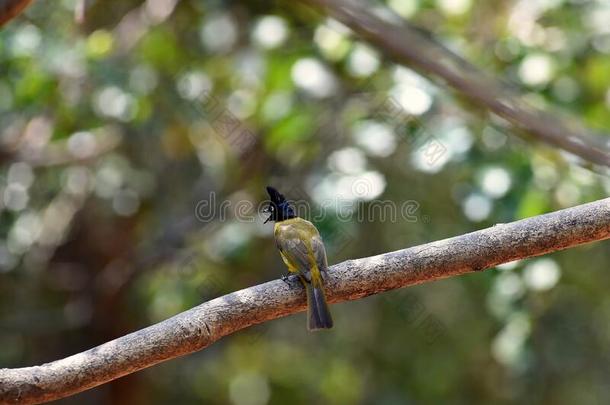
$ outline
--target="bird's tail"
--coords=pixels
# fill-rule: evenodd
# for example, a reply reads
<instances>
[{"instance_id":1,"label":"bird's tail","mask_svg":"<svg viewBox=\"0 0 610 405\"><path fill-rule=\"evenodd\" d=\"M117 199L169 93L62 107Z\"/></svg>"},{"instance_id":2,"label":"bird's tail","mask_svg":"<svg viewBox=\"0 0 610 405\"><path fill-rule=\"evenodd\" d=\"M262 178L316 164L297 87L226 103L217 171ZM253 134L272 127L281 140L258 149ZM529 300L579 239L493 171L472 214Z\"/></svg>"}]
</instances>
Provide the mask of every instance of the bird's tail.
<instances>
[{"instance_id":1,"label":"bird's tail","mask_svg":"<svg viewBox=\"0 0 610 405\"><path fill-rule=\"evenodd\" d=\"M311 283L305 283L307 292L308 314L308 330L313 331L323 329L328 329L333 327L333 321L328 306L321 277L312 277Z\"/></svg>"}]
</instances>

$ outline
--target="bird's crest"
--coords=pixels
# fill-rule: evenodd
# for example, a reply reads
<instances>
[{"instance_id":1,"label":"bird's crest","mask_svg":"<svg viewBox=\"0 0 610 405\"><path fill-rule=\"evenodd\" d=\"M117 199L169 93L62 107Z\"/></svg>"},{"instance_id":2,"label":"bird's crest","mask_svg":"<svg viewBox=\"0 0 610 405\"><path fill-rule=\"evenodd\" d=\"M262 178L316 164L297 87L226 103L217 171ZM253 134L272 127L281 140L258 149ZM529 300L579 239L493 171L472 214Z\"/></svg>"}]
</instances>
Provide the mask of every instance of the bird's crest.
<instances>
[{"instance_id":1,"label":"bird's crest","mask_svg":"<svg viewBox=\"0 0 610 405\"><path fill-rule=\"evenodd\" d=\"M282 221L286 219L294 218L296 216L292 207L283 195L276 189L270 186L267 186L266 189L270 197L270 203L264 212L269 212L270 215L265 222L266 223L271 220L274 221Z\"/></svg>"}]
</instances>

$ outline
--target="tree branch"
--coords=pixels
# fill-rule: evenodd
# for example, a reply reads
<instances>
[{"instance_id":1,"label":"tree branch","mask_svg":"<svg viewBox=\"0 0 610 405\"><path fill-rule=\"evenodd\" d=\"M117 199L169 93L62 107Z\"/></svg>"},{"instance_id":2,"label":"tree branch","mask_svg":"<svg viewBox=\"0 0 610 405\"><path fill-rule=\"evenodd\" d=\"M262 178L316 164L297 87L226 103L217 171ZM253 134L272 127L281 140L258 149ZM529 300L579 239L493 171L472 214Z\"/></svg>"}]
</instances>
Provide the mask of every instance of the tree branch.
<instances>
[{"instance_id":1,"label":"tree branch","mask_svg":"<svg viewBox=\"0 0 610 405\"><path fill-rule=\"evenodd\" d=\"M589 162L610 167L610 138L593 135L575 123L567 123L557 116L537 109L527 104L517 92L474 66L435 41L432 36L404 21L398 25L378 17L354 1L346 0L301 0L306 3L323 8L330 15L349 27L356 33L385 53L398 63L412 67L427 76L433 75L445 82L476 104L492 111L539 140L572 153Z\"/></svg>"},{"instance_id":2,"label":"tree branch","mask_svg":"<svg viewBox=\"0 0 610 405\"><path fill-rule=\"evenodd\" d=\"M23 11L31 2L31 0L0 0L0 27L15 17Z\"/></svg>"},{"instance_id":3,"label":"tree branch","mask_svg":"<svg viewBox=\"0 0 610 405\"><path fill-rule=\"evenodd\" d=\"M298 283L290 286L282 281L275 280L216 298L164 321L72 356L39 366L14 369L0 369L0 403L30 404L53 400L71 395L164 361L202 349L225 336L245 328L304 310L306 302L304 291ZM594 241L610 238L610 198L547 214L493 227L456 237L367 258L346 261L331 267L327 287L329 301L334 303L357 299L374 294L411 285L486 269L506 262L540 255Z\"/></svg>"}]
</instances>

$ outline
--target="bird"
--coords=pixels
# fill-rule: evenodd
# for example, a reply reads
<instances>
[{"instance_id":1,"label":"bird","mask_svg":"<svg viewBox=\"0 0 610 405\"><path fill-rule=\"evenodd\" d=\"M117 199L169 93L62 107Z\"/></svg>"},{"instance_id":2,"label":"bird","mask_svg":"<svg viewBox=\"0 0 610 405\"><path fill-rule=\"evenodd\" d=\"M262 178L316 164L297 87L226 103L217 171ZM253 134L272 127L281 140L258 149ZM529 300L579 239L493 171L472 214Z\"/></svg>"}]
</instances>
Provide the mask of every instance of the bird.
<instances>
[{"instance_id":1,"label":"bird","mask_svg":"<svg viewBox=\"0 0 610 405\"><path fill-rule=\"evenodd\" d=\"M264 223L271 221L275 222L274 227L274 236L276 245L285 264L291 274L297 275L306 290L307 297L308 317L307 327L309 331L314 331L333 328L333 321L328 306L325 293L324 283L328 270L328 265L325 246L318 230L311 222L297 216L292 206L280 192L271 186L267 186L266 189L270 197L270 202L265 211L271 214ZM286 280L287 276L282 277Z\"/></svg>"}]
</instances>

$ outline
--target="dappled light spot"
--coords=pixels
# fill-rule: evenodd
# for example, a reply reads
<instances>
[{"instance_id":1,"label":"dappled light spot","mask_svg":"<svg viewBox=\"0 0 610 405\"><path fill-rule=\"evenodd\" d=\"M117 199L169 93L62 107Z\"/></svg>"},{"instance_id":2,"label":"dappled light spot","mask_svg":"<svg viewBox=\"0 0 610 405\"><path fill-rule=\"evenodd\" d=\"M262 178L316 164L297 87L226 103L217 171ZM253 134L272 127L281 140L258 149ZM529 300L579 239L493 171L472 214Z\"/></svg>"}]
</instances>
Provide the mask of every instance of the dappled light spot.
<instances>
[{"instance_id":1,"label":"dappled light spot","mask_svg":"<svg viewBox=\"0 0 610 405\"><path fill-rule=\"evenodd\" d=\"M66 169L63 173L62 182L67 192L76 195L84 194L93 189L94 182L91 171L87 167L81 166L74 166Z\"/></svg>"},{"instance_id":2,"label":"dappled light spot","mask_svg":"<svg viewBox=\"0 0 610 405\"><path fill-rule=\"evenodd\" d=\"M78 158L86 158L94 154L97 146L97 142L94 135L88 131L84 131L80 132L76 132L69 137L67 145L69 150L72 155Z\"/></svg>"},{"instance_id":3,"label":"dappled light spot","mask_svg":"<svg viewBox=\"0 0 610 405\"><path fill-rule=\"evenodd\" d=\"M248 222L239 222L234 222L225 223L215 234L215 237L211 240L207 240L205 246L206 251L210 257L216 260L222 260L237 251L238 249L246 244L250 238L253 231Z\"/></svg>"},{"instance_id":4,"label":"dappled light spot","mask_svg":"<svg viewBox=\"0 0 610 405\"><path fill-rule=\"evenodd\" d=\"M497 295L496 299L502 299L515 300L523 296L525 292L525 286L519 275L509 271L506 271L496 276L492 293L492 297Z\"/></svg>"},{"instance_id":5,"label":"dappled light spot","mask_svg":"<svg viewBox=\"0 0 610 405\"><path fill-rule=\"evenodd\" d=\"M505 366L519 370L525 367L524 349L526 341L530 334L531 330L531 322L528 316L523 313L516 313L510 317L508 322L495 338L492 344L492 353L497 362Z\"/></svg>"},{"instance_id":6,"label":"dappled light spot","mask_svg":"<svg viewBox=\"0 0 610 405\"><path fill-rule=\"evenodd\" d=\"M392 96L397 100L404 109L407 112L414 115L421 115L428 111L432 104L432 97L424 90L418 87L413 86L411 85L404 84L400 85L396 85L391 91Z\"/></svg>"},{"instance_id":7,"label":"dappled light spot","mask_svg":"<svg viewBox=\"0 0 610 405\"><path fill-rule=\"evenodd\" d=\"M103 198L112 198L122 185L124 180L122 172L117 166L110 163L106 163L99 168L96 173L95 184L95 191L97 195Z\"/></svg>"},{"instance_id":8,"label":"dappled light spot","mask_svg":"<svg viewBox=\"0 0 610 405\"><path fill-rule=\"evenodd\" d=\"M470 221L475 222L479 222L484 220L488 218L491 213L493 206L492 201L487 197L483 195L476 193L472 193L463 200L462 205L462 209L465 215Z\"/></svg>"},{"instance_id":9,"label":"dappled light spot","mask_svg":"<svg viewBox=\"0 0 610 405\"><path fill-rule=\"evenodd\" d=\"M442 12L448 15L461 15L467 12L471 5L471 0L436 0L436 4L438 5Z\"/></svg>"},{"instance_id":10,"label":"dappled light spot","mask_svg":"<svg viewBox=\"0 0 610 405\"><path fill-rule=\"evenodd\" d=\"M10 43L10 47L11 51L14 56L33 56L38 50L42 41L42 37L38 28L31 24L27 24L20 27L12 37Z\"/></svg>"},{"instance_id":11,"label":"dappled light spot","mask_svg":"<svg viewBox=\"0 0 610 405\"><path fill-rule=\"evenodd\" d=\"M318 60L314 58L301 58L293 66L291 72L291 76L294 83L299 87L311 95L318 98L322 98L330 96L336 91L336 82L334 77L327 67Z\"/></svg>"},{"instance_id":12,"label":"dappled light spot","mask_svg":"<svg viewBox=\"0 0 610 405\"><path fill-rule=\"evenodd\" d=\"M288 28L284 19L278 16L272 15L268 15L260 18L255 24L252 34L254 41L260 46L267 49L273 49L283 44L288 35Z\"/></svg>"},{"instance_id":13,"label":"dappled light spot","mask_svg":"<svg viewBox=\"0 0 610 405\"><path fill-rule=\"evenodd\" d=\"M232 17L228 14L216 14L207 18L204 22L201 28L200 35L201 40L206 49L212 52L227 52L232 48L237 40L238 32L236 24Z\"/></svg>"},{"instance_id":14,"label":"dappled light spot","mask_svg":"<svg viewBox=\"0 0 610 405\"><path fill-rule=\"evenodd\" d=\"M362 147L365 151L371 155L381 157L386 157L390 155L395 151L397 144L396 136L390 126L386 123L369 120L357 122L353 127L353 135L357 144Z\"/></svg>"},{"instance_id":15,"label":"dappled light spot","mask_svg":"<svg viewBox=\"0 0 610 405\"><path fill-rule=\"evenodd\" d=\"M565 181L561 181L555 190L554 196L559 205L563 207L567 207L575 205L580 202L582 197L580 189L573 183L567 180L563 180Z\"/></svg>"},{"instance_id":16,"label":"dappled light spot","mask_svg":"<svg viewBox=\"0 0 610 405\"><path fill-rule=\"evenodd\" d=\"M337 183L337 195L341 198L345 198L349 200L362 200L369 201L374 199L381 195L385 189L386 185L385 177L380 173L376 171L368 171L358 175L340 177Z\"/></svg>"},{"instance_id":17,"label":"dappled light spot","mask_svg":"<svg viewBox=\"0 0 610 405\"><path fill-rule=\"evenodd\" d=\"M531 289L537 291L545 291L551 289L558 283L561 273L560 268L556 261L550 258L543 258L541 259L536 259L525 267L523 273L523 278L526 286Z\"/></svg>"},{"instance_id":18,"label":"dappled light spot","mask_svg":"<svg viewBox=\"0 0 610 405\"><path fill-rule=\"evenodd\" d=\"M115 86L110 86L105 88L104 88L95 95L94 102L94 108L99 115L115 118L124 121L128 121L132 119L135 113L135 102L134 97Z\"/></svg>"},{"instance_id":19,"label":"dappled light spot","mask_svg":"<svg viewBox=\"0 0 610 405\"><path fill-rule=\"evenodd\" d=\"M340 60L346 55L350 48L350 42L349 38L350 30L342 24L332 19L328 19L325 23L321 25L315 30L314 37L314 41L317 46L325 57L331 60Z\"/></svg>"},{"instance_id":20,"label":"dappled light spot","mask_svg":"<svg viewBox=\"0 0 610 405\"><path fill-rule=\"evenodd\" d=\"M40 236L37 243L45 247L54 248L63 241L70 229L69 226L75 213L79 207L79 203L74 200L67 194L62 194L54 199L46 208L42 213L42 227Z\"/></svg>"},{"instance_id":21,"label":"dappled light spot","mask_svg":"<svg viewBox=\"0 0 610 405\"><path fill-rule=\"evenodd\" d=\"M319 181L313 182L313 196L316 201L324 206L343 213L351 213L355 206L351 202L360 201L370 201L380 196L386 188L386 180L383 174L370 170L359 173L349 174L345 174L334 173L325 177Z\"/></svg>"},{"instance_id":22,"label":"dappled light spot","mask_svg":"<svg viewBox=\"0 0 610 405\"><path fill-rule=\"evenodd\" d=\"M479 174L479 183L482 190L486 195L492 198L502 198L510 190L512 182L509 173L505 168L499 167L488 167Z\"/></svg>"},{"instance_id":23,"label":"dappled light spot","mask_svg":"<svg viewBox=\"0 0 610 405\"><path fill-rule=\"evenodd\" d=\"M450 156L453 160L462 160L472 147L475 140L469 128L452 121L453 120L448 120L443 131L439 132L439 139L446 147Z\"/></svg>"},{"instance_id":24,"label":"dappled light spot","mask_svg":"<svg viewBox=\"0 0 610 405\"><path fill-rule=\"evenodd\" d=\"M148 65L145 64L137 66L131 70L129 77L129 83L130 87L135 93L139 94L148 95L157 87L159 80L158 74L156 70L152 67Z\"/></svg>"},{"instance_id":25,"label":"dappled light spot","mask_svg":"<svg viewBox=\"0 0 610 405\"><path fill-rule=\"evenodd\" d=\"M262 113L266 120L273 121L279 120L287 115L291 111L293 104L293 98L291 93L282 91L278 91L270 94L265 101L262 108Z\"/></svg>"},{"instance_id":26,"label":"dappled light spot","mask_svg":"<svg viewBox=\"0 0 610 405\"><path fill-rule=\"evenodd\" d=\"M12 211L20 211L26 208L30 199L29 194L26 187L18 183L9 183L5 188L3 194L3 200L4 206L8 209Z\"/></svg>"},{"instance_id":27,"label":"dappled light spot","mask_svg":"<svg viewBox=\"0 0 610 405\"><path fill-rule=\"evenodd\" d=\"M526 56L519 67L519 78L526 84L532 86L542 86L547 84L553 77L555 70L555 66L553 61L549 55L537 53L539 54L534 53Z\"/></svg>"},{"instance_id":28,"label":"dappled light spot","mask_svg":"<svg viewBox=\"0 0 610 405\"><path fill-rule=\"evenodd\" d=\"M113 47L114 39L111 32L104 30L96 30L88 36L86 44L87 52L88 56L95 58L103 57L110 53Z\"/></svg>"},{"instance_id":29,"label":"dappled light spot","mask_svg":"<svg viewBox=\"0 0 610 405\"><path fill-rule=\"evenodd\" d=\"M32 211L23 213L19 216L13 225L8 235L9 249L13 251L13 253L22 253L28 249L36 242L41 232L41 223L39 215Z\"/></svg>"},{"instance_id":30,"label":"dappled light spot","mask_svg":"<svg viewBox=\"0 0 610 405\"><path fill-rule=\"evenodd\" d=\"M188 100L198 100L200 101L204 99L207 92L211 90L213 86L211 79L203 71L191 71L180 76L177 82L177 90L181 97Z\"/></svg>"},{"instance_id":31,"label":"dappled light spot","mask_svg":"<svg viewBox=\"0 0 610 405\"><path fill-rule=\"evenodd\" d=\"M356 77L364 77L369 76L375 72L376 72L380 65L379 53L369 46L358 42L355 46L349 56L347 63L348 70L350 74Z\"/></svg>"},{"instance_id":32,"label":"dappled light spot","mask_svg":"<svg viewBox=\"0 0 610 405\"><path fill-rule=\"evenodd\" d=\"M228 97L227 101L227 105L230 110L237 118L244 119L252 115L255 111L257 107L257 97L252 91L244 89L239 89L234 92Z\"/></svg>"},{"instance_id":33,"label":"dappled light spot","mask_svg":"<svg viewBox=\"0 0 610 405\"><path fill-rule=\"evenodd\" d=\"M35 179L34 171L30 165L24 162L17 162L10 165L8 172L7 179L8 184L19 184L27 189L31 186Z\"/></svg>"},{"instance_id":34,"label":"dappled light spot","mask_svg":"<svg viewBox=\"0 0 610 405\"><path fill-rule=\"evenodd\" d=\"M264 54L255 48L247 48L236 53L233 62L236 75L236 87L248 87L254 89L260 88L263 84L267 67L267 61Z\"/></svg>"},{"instance_id":35,"label":"dappled light spot","mask_svg":"<svg viewBox=\"0 0 610 405\"><path fill-rule=\"evenodd\" d=\"M596 33L601 34L606 33L610 33L610 25L608 25L608 21L610 21L610 7L608 7L607 2L600 1L596 4L592 4L587 10L588 11L584 17L585 23Z\"/></svg>"},{"instance_id":36,"label":"dappled light spot","mask_svg":"<svg viewBox=\"0 0 610 405\"><path fill-rule=\"evenodd\" d=\"M432 87L428 81L410 69L399 66L393 70L393 77L395 84L389 92L399 103L406 112L415 115L421 115L428 111L432 105L433 101L431 93Z\"/></svg>"},{"instance_id":37,"label":"dappled light spot","mask_svg":"<svg viewBox=\"0 0 610 405\"><path fill-rule=\"evenodd\" d=\"M329 167L333 170L346 174L357 174L363 172L366 168L367 160L361 150L353 147L347 147L333 152L328 158Z\"/></svg>"}]
</instances>

